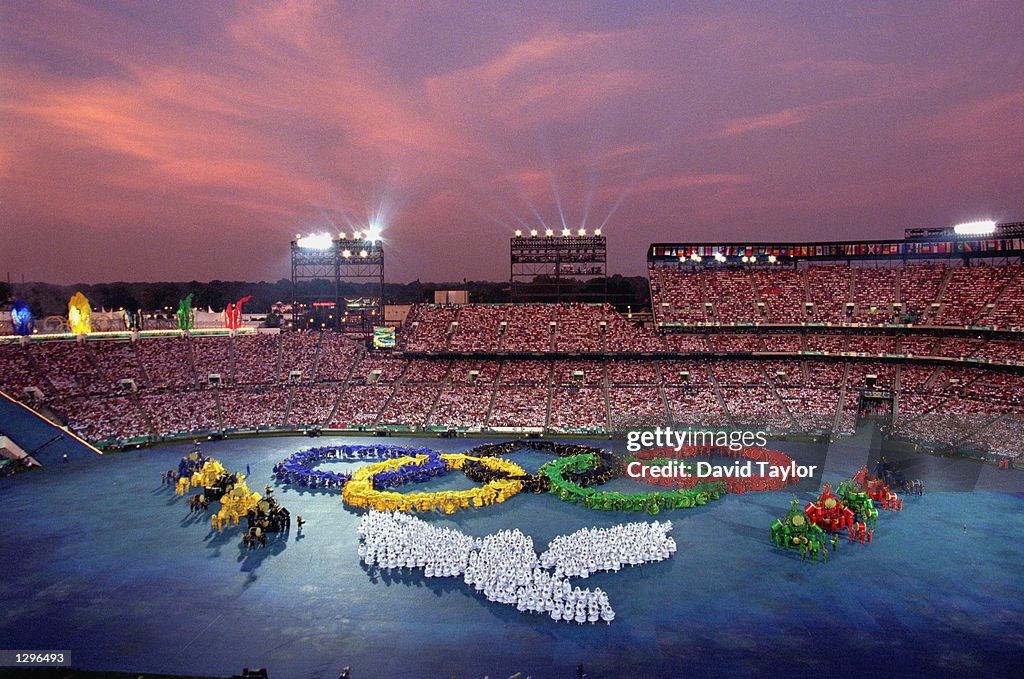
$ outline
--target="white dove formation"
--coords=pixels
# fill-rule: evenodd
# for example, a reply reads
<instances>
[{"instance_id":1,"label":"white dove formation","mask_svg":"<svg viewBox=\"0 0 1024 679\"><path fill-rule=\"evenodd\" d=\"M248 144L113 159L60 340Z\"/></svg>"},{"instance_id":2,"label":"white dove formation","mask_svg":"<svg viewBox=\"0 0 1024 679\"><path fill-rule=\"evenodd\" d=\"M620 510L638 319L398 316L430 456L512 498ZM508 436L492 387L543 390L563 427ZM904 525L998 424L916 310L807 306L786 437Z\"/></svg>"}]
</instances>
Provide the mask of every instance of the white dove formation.
<instances>
[{"instance_id":1,"label":"white dove formation","mask_svg":"<svg viewBox=\"0 0 1024 679\"><path fill-rule=\"evenodd\" d=\"M413 516L398 512L391 513L371 511L363 517L358 528L360 539L358 554L365 565L391 569L423 569L425 577L463 577L465 583L482 592L489 601L515 606L521 612L545 614L555 621L596 623L599 619L609 623L616 617L606 594L598 588L591 590L572 586L567 577L585 578L597 571L619 571L623 565L637 565L669 558L676 550L675 540L666 534L672 529L671 521L621 524L605 529L587 528L554 539L538 559L532 539L517 529L500 531L482 538L473 538L453 529L435 527Z\"/></svg>"}]
</instances>

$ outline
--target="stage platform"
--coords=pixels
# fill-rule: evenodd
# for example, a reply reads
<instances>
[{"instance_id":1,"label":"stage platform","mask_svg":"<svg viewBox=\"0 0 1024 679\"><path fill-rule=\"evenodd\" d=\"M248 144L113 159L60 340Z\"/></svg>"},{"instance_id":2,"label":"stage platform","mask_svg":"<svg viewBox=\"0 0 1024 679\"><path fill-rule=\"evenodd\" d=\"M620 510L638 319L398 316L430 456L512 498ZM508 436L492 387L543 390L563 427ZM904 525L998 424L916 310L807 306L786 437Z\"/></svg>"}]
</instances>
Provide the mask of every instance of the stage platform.
<instances>
[{"instance_id":1,"label":"stage platform","mask_svg":"<svg viewBox=\"0 0 1024 679\"><path fill-rule=\"evenodd\" d=\"M244 667L267 667L272 679L334 678L346 664L359 679L530 675L570 679L581 662L592 679L631 677L816 676L1019 676L1024 667L1024 589L1019 572L1024 559L1024 475L960 460L924 457L907 461L926 482L926 496L906 499L903 513L882 512L872 545L842 543L827 564L802 563L796 552L781 553L769 543L769 524L785 513L793 496L812 500L819 482L811 479L793 491L728 496L705 507L662 513L656 519L671 518L679 550L670 560L576 581L608 592L617 616L611 626L557 623L488 601L456 579L425 579L419 575L367 572L356 557L358 513L343 506L339 493L278 487L274 495L307 525L263 550L243 552L239 532L211 533L208 515L190 519L186 502L159 480L192 446L183 444L75 460L65 465L0 479L0 553L5 555L0 588L0 635L7 649L69 649L74 667L90 670L227 676ZM596 512L544 495L519 495L500 505L425 519L478 536L516 526L543 548L549 539L582 528L653 518L643 514ZM236 471L251 467L249 486L263 490L275 462L304 447L370 440L283 437L203 443L203 450ZM839 482L877 454L877 440L866 434L840 445L777 444L799 462L824 466L824 480ZM460 451L480 443L480 439L386 439L382 442ZM422 484L417 490L470 487L461 473ZM513 457L531 470L548 458L534 452ZM650 487L619 479L611 487L642 491Z\"/></svg>"}]
</instances>

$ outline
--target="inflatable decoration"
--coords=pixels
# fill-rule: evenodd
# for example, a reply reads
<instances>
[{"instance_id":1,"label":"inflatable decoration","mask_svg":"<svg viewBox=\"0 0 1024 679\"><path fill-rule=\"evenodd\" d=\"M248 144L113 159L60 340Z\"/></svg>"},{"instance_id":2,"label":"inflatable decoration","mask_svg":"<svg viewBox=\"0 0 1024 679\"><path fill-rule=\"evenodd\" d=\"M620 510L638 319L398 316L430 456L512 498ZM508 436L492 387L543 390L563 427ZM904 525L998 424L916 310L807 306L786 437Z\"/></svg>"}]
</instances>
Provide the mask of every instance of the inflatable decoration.
<instances>
[{"instance_id":1,"label":"inflatable decoration","mask_svg":"<svg viewBox=\"0 0 1024 679\"><path fill-rule=\"evenodd\" d=\"M586 488L570 480L573 474L578 474L589 468L596 468L602 463L595 454L586 453L549 462L541 467L540 472L549 478L550 492L565 501L579 503L590 509L622 511L646 511L650 514L657 514L664 509L688 508L707 504L710 500L717 500L725 490L724 484L713 482L699 485L689 490L678 490L644 493L626 493L599 491L593 488Z\"/></svg>"},{"instance_id":2,"label":"inflatable decoration","mask_svg":"<svg viewBox=\"0 0 1024 679\"><path fill-rule=\"evenodd\" d=\"M32 334L34 329L34 318L28 305L23 299L17 299L14 303L10 312L13 331L14 335L26 336Z\"/></svg>"},{"instance_id":3,"label":"inflatable decoration","mask_svg":"<svg viewBox=\"0 0 1024 679\"><path fill-rule=\"evenodd\" d=\"M903 501L891 488L890 484L883 479L870 474L865 466L849 481L845 483L847 489L851 492L860 492L868 495L872 501L882 503L882 510L902 511ZM910 487L910 492L919 496L923 494L923 485L919 479L905 483L904 487ZM883 461L880 465L885 465Z\"/></svg>"},{"instance_id":4,"label":"inflatable decoration","mask_svg":"<svg viewBox=\"0 0 1024 679\"><path fill-rule=\"evenodd\" d=\"M234 303L229 303L224 312L225 328L236 330L242 326L242 308L243 304L251 300L251 295L243 298Z\"/></svg>"},{"instance_id":5,"label":"inflatable decoration","mask_svg":"<svg viewBox=\"0 0 1024 679\"><path fill-rule=\"evenodd\" d=\"M731 450L727 447L705 446L684 446L678 450L671 448L658 448L641 451L625 461L626 468L633 460L645 465L663 466L673 464L675 460L720 457L727 457L736 460L749 460L755 463L765 462L771 466L767 474L755 474L749 477L701 476L697 465L684 463L676 468L687 471L688 477L681 474L667 475L657 475L645 474L636 479L647 484L688 489L710 482L723 484L725 492L739 494L753 492L778 490L799 482L796 474L784 475L779 471L793 466L794 460L782 452L758 447L745 447L739 450Z\"/></svg>"},{"instance_id":6,"label":"inflatable decoration","mask_svg":"<svg viewBox=\"0 0 1024 679\"><path fill-rule=\"evenodd\" d=\"M850 528L854 523L855 515L854 511L848 507L844 500L831 492L831 485L826 483L821 494L815 501L807 504L804 510L807 519L827 532L836 532Z\"/></svg>"},{"instance_id":7,"label":"inflatable decoration","mask_svg":"<svg viewBox=\"0 0 1024 679\"><path fill-rule=\"evenodd\" d=\"M667 535L672 528L671 522L622 524L604 529L583 529L572 534L555 538L538 558L532 538L517 530L505 530L480 538L474 538L454 529L435 527L417 518L397 513L371 511L363 517L358 527L360 560L369 568L392 569L422 569L425 577L459 577L490 601L516 607L519 612L546 615L553 621L584 623L611 622L615 616L607 595L599 589L574 589L566 576L585 578L597 571L618 571L625 565L637 565L667 559L676 551L675 540Z\"/></svg>"},{"instance_id":8,"label":"inflatable decoration","mask_svg":"<svg viewBox=\"0 0 1024 679\"><path fill-rule=\"evenodd\" d=\"M801 560L806 560L809 555L813 561L819 558L823 561L827 561L829 537L823 529L808 518L804 511L800 509L798 500L794 498L791 503L791 508L783 519L777 519L771 524L770 533L773 542L778 548L797 550L801 551ZM833 538L832 545L836 544Z\"/></svg>"},{"instance_id":9,"label":"inflatable decoration","mask_svg":"<svg viewBox=\"0 0 1024 679\"><path fill-rule=\"evenodd\" d=\"M502 477L486 483L483 487L462 491L443 491L432 493L400 493L385 491L378 488L378 477L392 488L406 483L429 479L442 474L431 455L418 455L387 460L362 467L354 472L351 478L342 488L343 501L351 506L386 511L417 512L440 510L447 514L472 506L480 507L503 501L522 491L523 483ZM484 458L488 466L512 476L526 474L522 468L508 461L498 458ZM445 473L448 469L462 469L467 460L480 460L460 454L441 454L440 458L446 465Z\"/></svg>"},{"instance_id":10,"label":"inflatable decoration","mask_svg":"<svg viewBox=\"0 0 1024 679\"><path fill-rule=\"evenodd\" d=\"M68 315L70 331L74 334L79 335L87 334L91 332L92 324L92 312L90 304L85 296L80 292L76 292L69 300Z\"/></svg>"},{"instance_id":11,"label":"inflatable decoration","mask_svg":"<svg viewBox=\"0 0 1024 679\"><path fill-rule=\"evenodd\" d=\"M178 329L185 331L191 330L194 326L195 322L195 312L192 306L193 293L190 293L180 301L177 313L177 325Z\"/></svg>"},{"instance_id":12,"label":"inflatable decoration","mask_svg":"<svg viewBox=\"0 0 1024 679\"><path fill-rule=\"evenodd\" d=\"M353 462L371 460L381 460L402 457L435 456L439 455L431 449L381 445L342 445L334 446L315 447L295 453L274 466L273 471L277 480L283 483L312 488L339 489L352 477L351 473L336 472L314 469L315 464L325 461Z\"/></svg>"}]
</instances>

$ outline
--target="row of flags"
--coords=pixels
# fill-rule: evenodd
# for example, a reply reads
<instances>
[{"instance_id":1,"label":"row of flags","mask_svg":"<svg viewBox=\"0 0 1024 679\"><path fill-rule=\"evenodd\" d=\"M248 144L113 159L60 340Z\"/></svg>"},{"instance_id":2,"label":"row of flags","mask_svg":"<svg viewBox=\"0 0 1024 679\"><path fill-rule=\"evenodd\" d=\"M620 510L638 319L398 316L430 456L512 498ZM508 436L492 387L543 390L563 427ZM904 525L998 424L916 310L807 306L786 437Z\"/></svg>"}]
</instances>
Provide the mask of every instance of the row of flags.
<instances>
[{"instance_id":1,"label":"row of flags","mask_svg":"<svg viewBox=\"0 0 1024 679\"><path fill-rule=\"evenodd\" d=\"M901 241L812 245L779 244L771 245L660 245L651 247L651 256L657 258L689 258L695 254L701 257L713 257L718 254L728 257L766 257L770 256L803 258L816 257L901 256L974 254L992 252L1006 253L1024 251L1024 238L994 238L981 240L931 241Z\"/></svg>"}]
</instances>

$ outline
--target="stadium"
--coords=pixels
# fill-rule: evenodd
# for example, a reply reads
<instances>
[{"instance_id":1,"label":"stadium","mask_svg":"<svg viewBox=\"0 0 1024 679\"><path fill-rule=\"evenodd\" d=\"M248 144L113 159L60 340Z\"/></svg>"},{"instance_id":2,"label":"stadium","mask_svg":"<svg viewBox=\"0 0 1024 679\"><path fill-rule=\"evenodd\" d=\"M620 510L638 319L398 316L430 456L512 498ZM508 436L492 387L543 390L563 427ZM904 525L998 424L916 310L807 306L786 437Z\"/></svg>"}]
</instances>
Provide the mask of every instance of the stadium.
<instances>
[{"instance_id":1,"label":"stadium","mask_svg":"<svg viewBox=\"0 0 1024 679\"><path fill-rule=\"evenodd\" d=\"M929 605L958 606L984 591L997 613L990 623L1013 627L1020 596L1000 597L998 587L1016 552L992 550L1013 540L1020 521L1019 494L1023 397L1024 223L910 230L899 241L795 243L653 243L646 250L651 307L622 314L607 302L504 303L420 303L385 333L362 316L383 313L379 297L335 329L228 328L134 329L7 335L0 346L6 460L4 486L9 512L25 516L36 502L87 504L56 520L72 529L59 548L39 541L57 527L30 519L6 537L50 559L55 548L97 551L104 571L55 562L75 601L34 584L41 564L33 557L8 568L7 600L18 602L6 632L26 644L74 648L74 655L104 669L86 620L98 612L93 597L110 598L103 609L133 627L154 616L120 662L147 671L213 672L246 659L286 676L313 676L325 661L369 668L370 677L525 671L538 676L583 665L596 676L615 676L624 662L651 676L671 673L676 660L639 642L625 656L607 651L654 620L681 635L677 615L725 594L720 585L660 610L652 605L659 587L690 587L698 574L682 568L647 578L639 568L606 585L633 617L571 636L575 650L552 655L530 642L551 623L505 617L469 598L450 609L429 599L455 597L455 587L426 585L404 570L389 575L355 567L353 545L341 546L360 512L324 499L332 484L283 474L278 459L313 443L424 446L450 454L498 445L502 454L522 450L536 464L559 446L597 447L625 456L627 433L660 429L761 432L769 447L820 470L788 490L748 495L764 487L740 484L711 505L667 514L700 537L681 539L731 578L778 578L801 563L772 552L764 516L783 512L793 491L813 500L822 484L887 464L930 490L899 515L866 554L842 554L861 561L841 577L854 605L901 619L916 600L915 627L887 640L900 654L863 663L898 672L957 673L969 663L1016 652L1011 641L984 623L948 622ZM192 451L239 470L311 524L301 546L319 566L298 576L287 533L256 552L247 546L233 559L236 541L192 518L180 524L170 488L154 483ZM604 235L522 235L511 236L512 290L520 260L554 273L519 295L536 295L604 257ZM592 512L547 498L515 498L489 517L465 511L456 525L478 535L511 523L536 536L594 520ZM772 651L795 623L785 597L836 596L837 584L800 578L771 584L782 598L762 593L762 649L782 671L808 672L809 658ZM374 636L389 625L372 614L378 606L401 606L437 622L451 643L401 628L409 649L384 660ZM848 600L825 609L798 608L841 658L862 655L870 642L852 632ZM753 661L735 650L734 623L711 616L698 651L721 655L699 667L735 671ZM352 240L329 236L291 244L297 284L310 258L347 257ZM157 639L176 637L194 614L201 620L202 653L186 660ZM71 607L82 629L46 632L46 611L22 608L40 598ZM321 598L339 600L360 631L320 616L308 627L298 619ZM246 588L264 585L280 627L264 630ZM328 293L292 299L293 328L308 314L335 307ZM970 584L952 581L954 571L934 572L934 545L954 561L972 564ZM956 657L935 657L938 628L969 636ZM248 575L240 594L208 581L233 563ZM110 524L161 536L140 554ZM986 537L967 554L954 542L975 531ZM321 624L346 638L341 651L331 651ZM645 489L637 478L610 481L617 491ZM341 572L344 589L324 590L322 577ZM740 620L753 613L741 601L724 607ZM466 485L427 478L425 488L460 489ZM526 645L501 647L500 636L510 631ZM471 650L492 643L505 650L482 657ZM940 578L933 591L920 591L920 578ZM361 465L352 460L323 467L349 471ZM170 610L181 595L190 602L179 614ZM196 563L196 548L204 543L210 555ZM384 604L397 585L400 600Z\"/></svg>"},{"instance_id":2,"label":"stadium","mask_svg":"<svg viewBox=\"0 0 1024 679\"><path fill-rule=\"evenodd\" d=\"M0 16L0 679L690 679L734 677L1024 677L1024 248L1021 3L1002 0L874 3L470 2L3 0Z\"/></svg>"}]
</instances>

